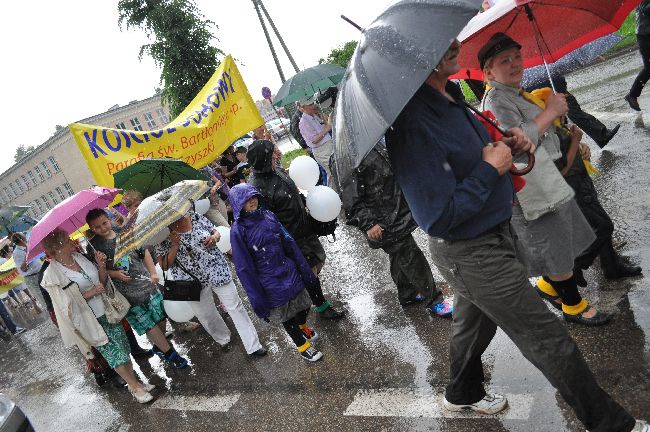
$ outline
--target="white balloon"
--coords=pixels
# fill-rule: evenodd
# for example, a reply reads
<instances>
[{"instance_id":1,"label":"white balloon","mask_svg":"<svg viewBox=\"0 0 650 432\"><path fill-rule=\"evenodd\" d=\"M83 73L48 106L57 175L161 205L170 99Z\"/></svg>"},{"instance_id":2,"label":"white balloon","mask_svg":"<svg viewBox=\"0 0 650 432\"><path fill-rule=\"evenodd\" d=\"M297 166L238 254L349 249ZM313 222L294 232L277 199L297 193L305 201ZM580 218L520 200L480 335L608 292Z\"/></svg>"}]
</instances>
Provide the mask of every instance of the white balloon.
<instances>
[{"instance_id":1,"label":"white balloon","mask_svg":"<svg viewBox=\"0 0 650 432\"><path fill-rule=\"evenodd\" d=\"M143 244L146 246L154 246L159 244L166 240L170 233L170 232L169 228L165 227L163 227L159 232L149 239Z\"/></svg>"},{"instance_id":2,"label":"white balloon","mask_svg":"<svg viewBox=\"0 0 650 432\"><path fill-rule=\"evenodd\" d=\"M194 204L194 209L197 214L203 215L208 211L210 207L210 203L209 199L203 199L196 201Z\"/></svg>"},{"instance_id":3,"label":"white balloon","mask_svg":"<svg viewBox=\"0 0 650 432\"><path fill-rule=\"evenodd\" d=\"M291 163L289 169L289 176L296 184L298 188L309 191L313 189L318 181L320 172L317 162L309 156L302 155L295 158Z\"/></svg>"},{"instance_id":4,"label":"white balloon","mask_svg":"<svg viewBox=\"0 0 650 432\"><path fill-rule=\"evenodd\" d=\"M337 218L341 210L342 203L338 194L332 189L326 186L315 186L309 193L306 200L306 204L311 216L315 219L321 222L328 222Z\"/></svg>"},{"instance_id":5,"label":"white balloon","mask_svg":"<svg viewBox=\"0 0 650 432\"><path fill-rule=\"evenodd\" d=\"M192 308L188 302L182 301L174 301L164 300L164 306L165 312L170 319L177 322L186 322L190 320L194 317L194 313Z\"/></svg>"},{"instance_id":6,"label":"white balloon","mask_svg":"<svg viewBox=\"0 0 650 432\"><path fill-rule=\"evenodd\" d=\"M216 245L223 254L231 250L230 235L230 228L223 226L217 226L217 230L220 234L220 238Z\"/></svg>"}]
</instances>

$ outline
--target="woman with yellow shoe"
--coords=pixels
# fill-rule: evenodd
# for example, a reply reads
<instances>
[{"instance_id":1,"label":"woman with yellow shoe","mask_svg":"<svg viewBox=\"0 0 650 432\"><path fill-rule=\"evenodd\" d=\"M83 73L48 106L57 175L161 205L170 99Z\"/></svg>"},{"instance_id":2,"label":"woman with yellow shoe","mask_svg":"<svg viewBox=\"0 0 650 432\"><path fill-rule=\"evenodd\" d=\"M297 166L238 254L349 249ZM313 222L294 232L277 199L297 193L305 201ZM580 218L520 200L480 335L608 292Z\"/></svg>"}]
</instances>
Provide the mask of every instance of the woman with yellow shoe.
<instances>
[{"instance_id":1,"label":"woman with yellow shoe","mask_svg":"<svg viewBox=\"0 0 650 432\"><path fill-rule=\"evenodd\" d=\"M540 296L562 311L566 321L595 326L605 324L610 316L596 310L580 295L573 271L575 258L581 255L596 238L574 199L574 193L554 163L562 157L556 119L567 113L568 107L564 96L559 94L550 95L545 102L521 90L520 85L523 75L523 63L519 44L503 33L496 33L479 51L479 61L489 88L483 100L483 108L491 111L505 128L517 127L522 129L537 146L535 167L525 176L526 186L517 193L513 208L512 224L517 238L519 255L527 267L529 276L545 275L536 285ZM573 127L570 146L578 146L580 137L579 129Z\"/></svg>"}]
</instances>

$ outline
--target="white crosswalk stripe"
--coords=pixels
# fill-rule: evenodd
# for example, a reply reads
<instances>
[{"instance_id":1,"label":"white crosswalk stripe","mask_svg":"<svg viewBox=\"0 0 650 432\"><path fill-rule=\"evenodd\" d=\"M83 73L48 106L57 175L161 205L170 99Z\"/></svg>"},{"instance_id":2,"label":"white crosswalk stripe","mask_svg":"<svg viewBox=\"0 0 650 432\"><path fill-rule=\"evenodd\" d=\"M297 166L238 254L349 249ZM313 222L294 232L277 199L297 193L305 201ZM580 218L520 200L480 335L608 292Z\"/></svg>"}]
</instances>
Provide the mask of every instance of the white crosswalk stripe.
<instances>
[{"instance_id":1,"label":"white crosswalk stripe","mask_svg":"<svg viewBox=\"0 0 650 432\"><path fill-rule=\"evenodd\" d=\"M189 411L228 412L231 408L239 399L241 395L240 393L211 396L165 396L158 399L152 404L153 408L170 410Z\"/></svg>"},{"instance_id":2,"label":"white crosswalk stripe","mask_svg":"<svg viewBox=\"0 0 650 432\"><path fill-rule=\"evenodd\" d=\"M392 388L394 389L362 390L358 391L354 399L343 414L347 416L382 417L414 417L437 418L485 418L487 417L470 411L465 411L458 413L446 411L442 406L442 394L424 390ZM514 420L528 420L533 402L533 396L524 394L505 394L509 404L507 409L493 417Z\"/></svg>"}]
</instances>

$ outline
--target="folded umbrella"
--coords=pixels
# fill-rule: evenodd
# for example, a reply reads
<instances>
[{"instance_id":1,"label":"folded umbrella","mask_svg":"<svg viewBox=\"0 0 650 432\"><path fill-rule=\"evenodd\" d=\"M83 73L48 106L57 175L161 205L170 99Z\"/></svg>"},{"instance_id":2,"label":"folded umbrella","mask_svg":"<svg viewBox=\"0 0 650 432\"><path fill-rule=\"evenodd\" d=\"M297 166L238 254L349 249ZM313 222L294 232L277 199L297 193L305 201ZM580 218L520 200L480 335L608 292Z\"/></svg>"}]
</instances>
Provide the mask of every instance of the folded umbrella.
<instances>
[{"instance_id":1,"label":"folded umbrella","mask_svg":"<svg viewBox=\"0 0 650 432\"><path fill-rule=\"evenodd\" d=\"M28 241L28 247L27 260L33 259L40 253L44 251L42 243L46 236L58 228L62 229L68 234L72 233L85 225L85 217L89 211L98 208L104 208L108 207L118 193L120 193L120 189L95 186L91 188L83 190L68 198L58 204L44 215L38 223L32 228L30 237Z\"/></svg>"},{"instance_id":2,"label":"folded umbrella","mask_svg":"<svg viewBox=\"0 0 650 432\"><path fill-rule=\"evenodd\" d=\"M130 252L141 247L157 243L167 237L169 233L167 226L183 217L193 206L194 202L202 197L210 188L206 181L194 180L186 180L178 183L173 186L147 198L138 206L136 222L127 229L119 233L116 243L115 260L119 259ZM160 232L166 233L161 239Z\"/></svg>"},{"instance_id":3,"label":"folded umbrella","mask_svg":"<svg viewBox=\"0 0 650 432\"><path fill-rule=\"evenodd\" d=\"M477 56L479 50L497 32L503 32L523 46L521 52L526 68L557 61L561 57L594 40L617 30L632 10L639 4L641 0L611 0L605 1L583 0L499 0L495 5L486 11L475 16L467 25L457 38L464 44L458 59L462 70L451 78L466 79L483 79Z\"/></svg>"},{"instance_id":4,"label":"folded umbrella","mask_svg":"<svg viewBox=\"0 0 650 432\"><path fill-rule=\"evenodd\" d=\"M337 85L342 79L346 69L339 66L331 64L320 64L299 72L285 82L277 92L273 104L278 107L285 106L289 104L300 100L306 97L312 96L316 93Z\"/></svg>"},{"instance_id":5,"label":"folded umbrella","mask_svg":"<svg viewBox=\"0 0 650 432\"><path fill-rule=\"evenodd\" d=\"M341 84L335 111L334 131L336 152L335 158L339 181L343 182L381 138L408 102L430 74L461 30L477 12L481 4L481 0L402 0L391 5L364 30Z\"/></svg>"},{"instance_id":6,"label":"folded umbrella","mask_svg":"<svg viewBox=\"0 0 650 432\"><path fill-rule=\"evenodd\" d=\"M181 160L169 158L162 159L144 159L119 171L114 174L114 183L115 187L127 190L138 190L145 198L172 186L177 183L184 180L208 180L208 178L202 173Z\"/></svg>"}]
</instances>

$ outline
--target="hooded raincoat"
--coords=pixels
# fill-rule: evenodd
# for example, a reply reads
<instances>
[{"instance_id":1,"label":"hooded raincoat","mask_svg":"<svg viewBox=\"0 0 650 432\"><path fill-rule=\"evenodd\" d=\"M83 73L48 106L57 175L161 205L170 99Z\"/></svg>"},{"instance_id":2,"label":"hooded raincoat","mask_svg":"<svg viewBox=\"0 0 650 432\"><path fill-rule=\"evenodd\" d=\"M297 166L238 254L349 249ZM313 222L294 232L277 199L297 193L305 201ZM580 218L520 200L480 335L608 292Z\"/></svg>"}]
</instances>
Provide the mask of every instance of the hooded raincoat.
<instances>
[{"instance_id":1,"label":"hooded raincoat","mask_svg":"<svg viewBox=\"0 0 650 432\"><path fill-rule=\"evenodd\" d=\"M248 199L261 194L250 184L239 184L230 189L230 202L233 209L234 219L230 235L233 254L233 260L237 274L248 296L254 312L261 318L268 318L272 309L282 306L292 300L308 285L318 284L318 280L294 240L271 211L260 209L248 214L243 214L243 208Z\"/></svg>"}]
</instances>

